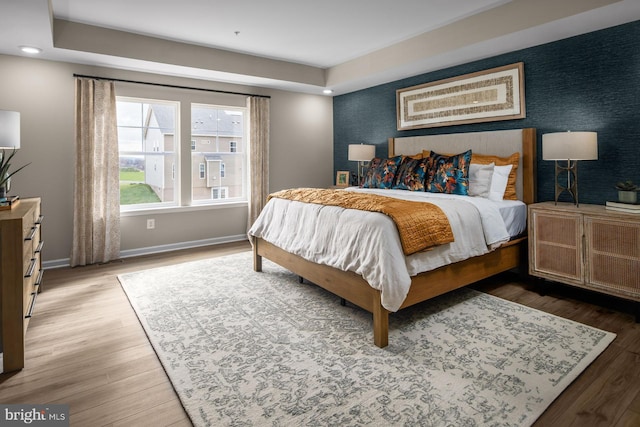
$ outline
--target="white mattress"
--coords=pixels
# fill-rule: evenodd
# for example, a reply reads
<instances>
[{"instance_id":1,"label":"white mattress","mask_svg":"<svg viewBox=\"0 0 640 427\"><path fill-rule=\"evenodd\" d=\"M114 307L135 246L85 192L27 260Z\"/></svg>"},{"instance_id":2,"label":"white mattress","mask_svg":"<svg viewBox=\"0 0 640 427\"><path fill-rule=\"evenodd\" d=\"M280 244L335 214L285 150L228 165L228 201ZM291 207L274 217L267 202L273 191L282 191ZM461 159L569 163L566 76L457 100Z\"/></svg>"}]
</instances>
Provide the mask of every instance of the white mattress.
<instances>
[{"instance_id":1,"label":"white mattress","mask_svg":"<svg viewBox=\"0 0 640 427\"><path fill-rule=\"evenodd\" d=\"M411 276L472 257L487 253L516 235L526 220L515 220L519 212L527 212L518 207L518 202L495 202L481 198L407 191L403 190L363 189L355 187L347 190L379 194L405 199L428 201L440 206L449 219L454 235L455 242L435 247L428 251L404 256L396 226L385 214L271 198L249 231L249 237L259 237L287 251L310 261L331 266L346 271L353 271L362 276L373 288L381 290L382 304L389 311L397 311L407 295L411 281Z\"/></svg>"},{"instance_id":2,"label":"white mattress","mask_svg":"<svg viewBox=\"0 0 640 427\"><path fill-rule=\"evenodd\" d=\"M499 211L504 221L508 232L511 237L516 237L525 232L527 223L527 205L521 201L511 200L504 200L499 202L495 202L498 206Z\"/></svg>"}]
</instances>

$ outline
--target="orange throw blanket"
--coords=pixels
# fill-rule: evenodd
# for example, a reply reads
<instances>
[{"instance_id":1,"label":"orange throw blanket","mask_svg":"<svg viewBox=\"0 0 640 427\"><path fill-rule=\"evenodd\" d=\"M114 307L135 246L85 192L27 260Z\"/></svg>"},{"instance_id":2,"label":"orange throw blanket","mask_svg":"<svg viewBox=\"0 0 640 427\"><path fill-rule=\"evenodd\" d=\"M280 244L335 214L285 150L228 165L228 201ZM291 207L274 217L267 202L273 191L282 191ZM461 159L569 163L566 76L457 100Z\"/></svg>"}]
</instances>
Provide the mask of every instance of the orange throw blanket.
<instances>
[{"instance_id":1,"label":"orange throw blanket","mask_svg":"<svg viewBox=\"0 0 640 427\"><path fill-rule=\"evenodd\" d=\"M337 206L348 209L355 209L382 213L393 219L397 227L405 256L442 244L453 242L454 238L448 219L442 210L432 203L424 202L407 201L385 196L340 190L308 188L302 188L278 191L269 195L269 199L273 197L309 203Z\"/></svg>"}]
</instances>

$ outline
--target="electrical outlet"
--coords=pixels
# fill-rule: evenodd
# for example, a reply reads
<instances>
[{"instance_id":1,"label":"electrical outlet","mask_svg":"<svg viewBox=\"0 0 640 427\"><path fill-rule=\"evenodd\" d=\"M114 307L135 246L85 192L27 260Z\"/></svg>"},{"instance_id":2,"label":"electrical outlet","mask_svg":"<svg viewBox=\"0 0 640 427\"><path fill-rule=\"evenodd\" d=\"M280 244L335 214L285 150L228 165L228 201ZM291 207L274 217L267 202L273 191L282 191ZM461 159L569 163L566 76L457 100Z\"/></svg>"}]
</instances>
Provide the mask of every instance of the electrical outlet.
<instances>
[{"instance_id":1,"label":"electrical outlet","mask_svg":"<svg viewBox=\"0 0 640 427\"><path fill-rule=\"evenodd\" d=\"M147 229L154 229L155 227L155 219L147 219Z\"/></svg>"}]
</instances>

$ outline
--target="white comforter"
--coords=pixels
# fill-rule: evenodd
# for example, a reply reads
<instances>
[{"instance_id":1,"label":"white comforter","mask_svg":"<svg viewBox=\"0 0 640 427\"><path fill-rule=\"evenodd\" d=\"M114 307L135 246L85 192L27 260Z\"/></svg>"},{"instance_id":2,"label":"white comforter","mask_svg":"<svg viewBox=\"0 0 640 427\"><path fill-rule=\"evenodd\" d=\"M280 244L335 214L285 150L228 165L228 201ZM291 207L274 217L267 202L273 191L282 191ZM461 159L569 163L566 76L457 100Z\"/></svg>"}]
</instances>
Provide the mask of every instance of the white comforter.
<instances>
[{"instance_id":1,"label":"white comforter","mask_svg":"<svg viewBox=\"0 0 640 427\"><path fill-rule=\"evenodd\" d=\"M316 263L328 265L346 271L353 271L363 277L372 287L381 291L381 302L386 309L393 312L398 310L407 295L413 275L486 253L510 239L496 203L483 198L394 190L361 189L356 187L347 190L372 193L416 201L427 201L438 205L449 219L454 236L454 242L408 256L404 255L398 233L393 220L384 214L273 198L267 204L249 231L248 235L261 238L289 252Z\"/></svg>"}]
</instances>

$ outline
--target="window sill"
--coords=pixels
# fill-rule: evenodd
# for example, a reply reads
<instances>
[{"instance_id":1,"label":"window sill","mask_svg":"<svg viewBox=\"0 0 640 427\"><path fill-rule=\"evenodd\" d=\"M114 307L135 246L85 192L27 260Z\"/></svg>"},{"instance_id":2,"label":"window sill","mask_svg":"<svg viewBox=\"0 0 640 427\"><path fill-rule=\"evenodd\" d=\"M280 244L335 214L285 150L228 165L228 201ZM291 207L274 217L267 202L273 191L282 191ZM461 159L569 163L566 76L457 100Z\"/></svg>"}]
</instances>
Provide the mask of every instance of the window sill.
<instances>
[{"instance_id":1,"label":"window sill","mask_svg":"<svg viewBox=\"0 0 640 427\"><path fill-rule=\"evenodd\" d=\"M235 202L221 203L184 206L180 206L162 207L145 209L122 211L120 213L120 217L145 216L151 214L183 213L197 211L213 210L244 207L248 206L248 201L237 201Z\"/></svg>"}]
</instances>

